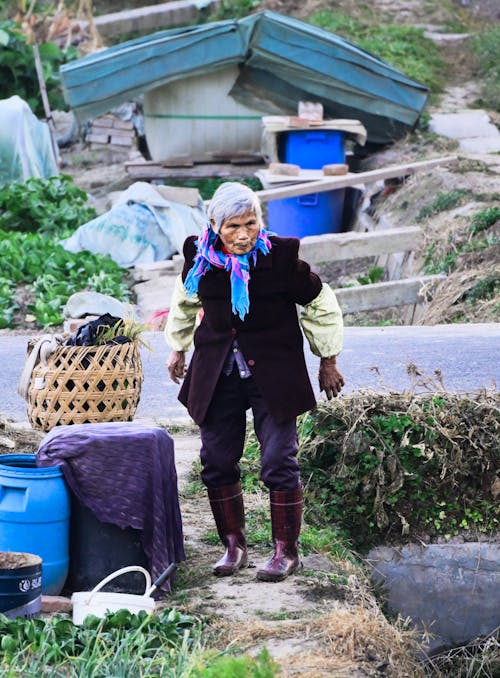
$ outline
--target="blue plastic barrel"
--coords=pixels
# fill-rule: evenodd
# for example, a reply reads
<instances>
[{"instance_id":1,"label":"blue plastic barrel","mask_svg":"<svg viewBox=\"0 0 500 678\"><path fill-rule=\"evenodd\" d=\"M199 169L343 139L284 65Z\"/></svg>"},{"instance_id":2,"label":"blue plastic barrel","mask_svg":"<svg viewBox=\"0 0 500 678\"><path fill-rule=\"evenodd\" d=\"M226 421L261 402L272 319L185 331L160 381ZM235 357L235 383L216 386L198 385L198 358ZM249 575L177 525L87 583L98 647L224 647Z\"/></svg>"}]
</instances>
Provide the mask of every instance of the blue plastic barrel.
<instances>
[{"instance_id":1,"label":"blue plastic barrel","mask_svg":"<svg viewBox=\"0 0 500 678\"><path fill-rule=\"evenodd\" d=\"M0 456L0 551L14 551L34 554L42 557L42 593L48 595L57 595L61 592L67 576L69 564L69 535L70 501L69 492L59 467L41 468L36 467L36 456L29 454L10 454Z\"/></svg>"},{"instance_id":2,"label":"blue plastic barrel","mask_svg":"<svg viewBox=\"0 0 500 678\"><path fill-rule=\"evenodd\" d=\"M331 191L278 200L268 201L267 223L270 230L282 236L303 237L328 233L336 233L342 231L342 223L345 189ZM320 169L327 164L345 163L344 133L336 130L291 130L283 133L282 152L284 162L295 164L304 169Z\"/></svg>"},{"instance_id":3,"label":"blue plastic barrel","mask_svg":"<svg viewBox=\"0 0 500 678\"><path fill-rule=\"evenodd\" d=\"M342 228L342 219L345 189L311 194L268 202L268 225L270 230L284 237L295 237L302 238L308 236L340 232Z\"/></svg>"},{"instance_id":4,"label":"blue plastic barrel","mask_svg":"<svg viewBox=\"0 0 500 678\"><path fill-rule=\"evenodd\" d=\"M335 130L293 130L282 133L284 137L283 148L283 162L295 164L304 169L321 169L324 165L345 163L345 155L344 132Z\"/></svg>"}]
</instances>

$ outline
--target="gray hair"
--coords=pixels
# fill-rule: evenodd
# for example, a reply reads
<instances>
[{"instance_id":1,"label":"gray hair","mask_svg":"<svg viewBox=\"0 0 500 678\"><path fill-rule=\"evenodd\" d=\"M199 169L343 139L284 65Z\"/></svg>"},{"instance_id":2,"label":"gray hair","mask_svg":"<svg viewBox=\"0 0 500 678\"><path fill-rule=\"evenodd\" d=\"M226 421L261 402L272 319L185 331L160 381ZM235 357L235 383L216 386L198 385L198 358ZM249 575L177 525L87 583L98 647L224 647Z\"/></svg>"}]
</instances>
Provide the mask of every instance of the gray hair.
<instances>
[{"instance_id":1,"label":"gray hair","mask_svg":"<svg viewBox=\"0 0 500 678\"><path fill-rule=\"evenodd\" d=\"M251 211L255 214L260 227L263 228L261 205L257 195L246 185L236 182L225 182L216 190L207 208L207 214L208 218L214 221L213 228L217 234L224 222L233 217L242 216Z\"/></svg>"}]
</instances>

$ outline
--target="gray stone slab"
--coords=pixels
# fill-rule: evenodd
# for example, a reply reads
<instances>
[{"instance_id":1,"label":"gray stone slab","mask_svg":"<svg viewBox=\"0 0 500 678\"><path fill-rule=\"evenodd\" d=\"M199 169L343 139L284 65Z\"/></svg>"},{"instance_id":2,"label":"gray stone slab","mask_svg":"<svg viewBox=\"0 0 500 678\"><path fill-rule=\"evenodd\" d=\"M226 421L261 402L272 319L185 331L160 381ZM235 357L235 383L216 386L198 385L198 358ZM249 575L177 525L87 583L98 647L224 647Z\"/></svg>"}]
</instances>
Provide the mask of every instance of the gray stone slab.
<instances>
[{"instance_id":1,"label":"gray stone slab","mask_svg":"<svg viewBox=\"0 0 500 678\"><path fill-rule=\"evenodd\" d=\"M478 637L490 635L500 623L500 543L472 542L459 544L433 544L422 547L414 544L400 548L378 547L370 552L367 559L372 571L372 580L386 590L388 608L392 614L401 614L403 618L410 617L418 629L430 631L432 637L427 641L425 649L430 654L466 644Z\"/></svg>"},{"instance_id":2,"label":"gray stone slab","mask_svg":"<svg viewBox=\"0 0 500 678\"><path fill-rule=\"evenodd\" d=\"M474 153L493 153L500 152L500 134L496 136L477 137L460 139L459 146L463 151Z\"/></svg>"},{"instance_id":3,"label":"gray stone slab","mask_svg":"<svg viewBox=\"0 0 500 678\"><path fill-rule=\"evenodd\" d=\"M465 139L481 137L496 137L500 138L500 133L497 127L490 122L489 115L483 110L467 111L455 113L438 114L434 114L429 123L429 129L434 133L451 138L461 139Z\"/></svg>"}]
</instances>

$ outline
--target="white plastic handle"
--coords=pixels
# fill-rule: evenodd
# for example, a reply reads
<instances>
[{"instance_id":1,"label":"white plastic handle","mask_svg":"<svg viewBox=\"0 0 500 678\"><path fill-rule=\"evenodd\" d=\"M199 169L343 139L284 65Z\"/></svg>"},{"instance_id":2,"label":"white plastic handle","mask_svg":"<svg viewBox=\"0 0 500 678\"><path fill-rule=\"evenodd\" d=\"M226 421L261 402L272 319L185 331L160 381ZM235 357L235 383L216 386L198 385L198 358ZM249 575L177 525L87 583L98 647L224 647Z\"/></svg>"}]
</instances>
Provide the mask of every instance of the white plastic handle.
<instances>
[{"instance_id":1,"label":"white plastic handle","mask_svg":"<svg viewBox=\"0 0 500 678\"><path fill-rule=\"evenodd\" d=\"M139 566L127 566L116 571L112 573L106 577L92 589L86 601L86 604L90 602L94 594L98 592L103 587L108 583L114 579L122 574L135 571L140 572L145 576L146 582L145 591L144 596L148 590L151 586L151 576L147 570Z\"/></svg>"}]
</instances>

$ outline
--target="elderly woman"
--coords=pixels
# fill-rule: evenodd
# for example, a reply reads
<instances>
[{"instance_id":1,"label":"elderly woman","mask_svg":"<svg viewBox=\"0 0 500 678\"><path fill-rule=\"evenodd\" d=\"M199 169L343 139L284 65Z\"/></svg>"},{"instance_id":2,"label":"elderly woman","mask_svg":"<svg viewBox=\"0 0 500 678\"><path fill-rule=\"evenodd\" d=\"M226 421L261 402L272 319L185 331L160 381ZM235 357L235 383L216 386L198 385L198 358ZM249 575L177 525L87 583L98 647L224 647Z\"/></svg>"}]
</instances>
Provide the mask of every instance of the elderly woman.
<instances>
[{"instance_id":1,"label":"elderly woman","mask_svg":"<svg viewBox=\"0 0 500 678\"><path fill-rule=\"evenodd\" d=\"M175 383L185 378L178 397L200 428L201 444L202 480L206 487L219 536L226 549L224 556L213 566L214 575L231 575L247 565L244 510L239 463L244 447L247 409L252 407L254 426L261 450L261 479L270 491L270 500L274 554L257 573L257 578L266 581L280 581L299 568L298 542L302 512L302 490L297 459L296 416L314 407L315 399L305 364L301 326L313 352L320 357L319 384L329 399L339 393L345 381L335 365L342 342L342 317L334 293L298 256L299 239L274 236L265 230L259 200L254 192L242 184L229 182L220 185L208 206L209 222L199 238L189 236L184 245L185 268L176 283L165 333L172 351L166 363L170 376ZM185 356L194 338L194 352L186 373ZM296 304L303 307L299 323Z\"/></svg>"}]
</instances>

